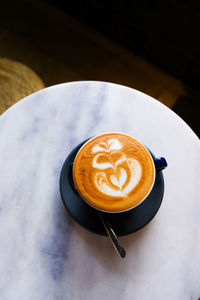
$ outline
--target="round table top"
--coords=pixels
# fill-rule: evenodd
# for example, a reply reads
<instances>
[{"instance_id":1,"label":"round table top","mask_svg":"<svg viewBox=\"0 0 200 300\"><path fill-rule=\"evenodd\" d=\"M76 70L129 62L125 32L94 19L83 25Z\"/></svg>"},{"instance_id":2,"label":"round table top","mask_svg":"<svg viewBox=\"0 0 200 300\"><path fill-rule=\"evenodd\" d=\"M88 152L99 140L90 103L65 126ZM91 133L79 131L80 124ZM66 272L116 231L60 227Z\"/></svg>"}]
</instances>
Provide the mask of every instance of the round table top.
<instances>
[{"instance_id":1,"label":"round table top","mask_svg":"<svg viewBox=\"0 0 200 300\"><path fill-rule=\"evenodd\" d=\"M200 220L199 216L200 206L200 189L199 185L200 171L200 143L198 138L185 122L168 108L149 96L130 88L110 83L90 81L82 81L63 84L44 89L27 97L6 111L0 118L0 168L1 172L0 191L0 287L1 299L29 299L68 300L75 299L109 299L138 300L150 298L156 300L198 299L200 295ZM59 182L60 172L65 159L74 146L83 140L100 133L111 131L124 132L140 140L157 156L164 156L168 162L168 168L164 170L165 190L162 204L155 218L139 232L119 238L127 251L126 259L121 259L115 252L108 238L96 235L79 226L64 209L59 190Z\"/></svg>"}]
</instances>

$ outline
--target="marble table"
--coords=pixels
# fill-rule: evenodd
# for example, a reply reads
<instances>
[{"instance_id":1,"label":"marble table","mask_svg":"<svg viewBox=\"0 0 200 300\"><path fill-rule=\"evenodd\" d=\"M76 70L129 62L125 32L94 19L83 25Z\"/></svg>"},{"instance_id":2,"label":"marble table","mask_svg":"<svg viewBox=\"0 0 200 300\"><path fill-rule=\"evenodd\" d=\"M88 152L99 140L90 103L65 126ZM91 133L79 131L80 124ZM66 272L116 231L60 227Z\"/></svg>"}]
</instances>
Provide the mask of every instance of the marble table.
<instances>
[{"instance_id":1,"label":"marble table","mask_svg":"<svg viewBox=\"0 0 200 300\"><path fill-rule=\"evenodd\" d=\"M0 289L0 300L7 300L74 300L82 299L137 300L145 299L164 300L197 300L200 296L200 189L199 181L200 175L200 143L198 138L184 121L168 108L154 99L138 91L122 86L103 82L84 81L63 84L44 89L27 97L6 111L0 118ZM154 219L145 227L136 233L120 238L127 251L127 258L121 259L116 253L107 237L99 236L89 232L77 224L64 209L59 190L59 177L64 160L73 147L81 141L91 136L106 131L120 131L136 137L152 150L155 155L167 157L168 167L164 172L165 192L161 207Z\"/></svg>"}]
</instances>

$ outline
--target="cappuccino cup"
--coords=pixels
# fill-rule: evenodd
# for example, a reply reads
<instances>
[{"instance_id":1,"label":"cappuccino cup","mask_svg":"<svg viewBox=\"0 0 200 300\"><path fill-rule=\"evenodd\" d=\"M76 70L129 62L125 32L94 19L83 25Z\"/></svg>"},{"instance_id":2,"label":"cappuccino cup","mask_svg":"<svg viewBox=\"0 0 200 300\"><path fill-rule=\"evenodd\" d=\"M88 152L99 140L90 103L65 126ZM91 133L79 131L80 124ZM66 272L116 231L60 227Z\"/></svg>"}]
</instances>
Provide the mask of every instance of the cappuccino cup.
<instances>
[{"instance_id":1,"label":"cappuccino cup","mask_svg":"<svg viewBox=\"0 0 200 300\"><path fill-rule=\"evenodd\" d=\"M80 148L77 153L74 160L72 170L72 177L75 188L81 199L96 210L102 212L113 214L123 213L136 208L146 200L153 189L156 177L156 172L163 169L168 165L164 157L155 158L145 146L135 138L123 133L112 132L101 134L91 138L84 143Z\"/></svg>"}]
</instances>

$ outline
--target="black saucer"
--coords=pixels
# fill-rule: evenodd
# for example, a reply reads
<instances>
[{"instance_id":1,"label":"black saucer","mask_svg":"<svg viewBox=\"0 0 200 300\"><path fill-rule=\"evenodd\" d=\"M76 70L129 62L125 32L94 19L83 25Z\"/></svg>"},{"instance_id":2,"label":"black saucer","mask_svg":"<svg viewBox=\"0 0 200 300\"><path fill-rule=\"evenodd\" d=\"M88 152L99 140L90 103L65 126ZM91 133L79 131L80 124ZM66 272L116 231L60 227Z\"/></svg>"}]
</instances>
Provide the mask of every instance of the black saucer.
<instances>
[{"instance_id":1,"label":"black saucer","mask_svg":"<svg viewBox=\"0 0 200 300\"><path fill-rule=\"evenodd\" d=\"M84 141L73 149L73 150L66 159L62 168L60 179L60 190L62 199L65 207L73 218L81 225L87 229L97 234L103 235L107 235L103 226L95 209L90 206L83 200L82 200L74 187L72 176L72 168L74 159L79 149L86 141ZM107 213L103 213L109 221L115 232L119 236L127 235L131 233L135 232L140 229L146 225L150 222L157 212L161 204L163 196L164 190L164 181L162 171L156 171L156 178L153 189L149 195L140 205L133 209L129 211L121 213L115 213L111 214Z\"/></svg>"}]
</instances>

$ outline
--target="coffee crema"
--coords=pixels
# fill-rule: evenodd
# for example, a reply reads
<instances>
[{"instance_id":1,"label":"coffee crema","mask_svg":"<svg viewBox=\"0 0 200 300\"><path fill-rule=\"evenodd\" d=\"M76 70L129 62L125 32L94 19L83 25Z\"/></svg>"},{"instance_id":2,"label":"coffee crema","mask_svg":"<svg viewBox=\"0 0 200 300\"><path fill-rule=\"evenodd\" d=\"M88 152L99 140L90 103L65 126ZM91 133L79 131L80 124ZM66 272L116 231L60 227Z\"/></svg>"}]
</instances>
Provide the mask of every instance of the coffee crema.
<instances>
[{"instance_id":1,"label":"coffee crema","mask_svg":"<svg viewBox=\"0 0 200 300\"><path fill-rule=\"evenodd\" d=\"M132 137L121 133L104 133L93 138L86 142L79 150L75 158L73 168L73 179L77 190L81 197L89 204L95 208L103 211L112 212L119 212L128 210L138 205L150 192L155 179L155 169L152 157L146 148L138 141Z\"/></svg>"}]
</instances>

